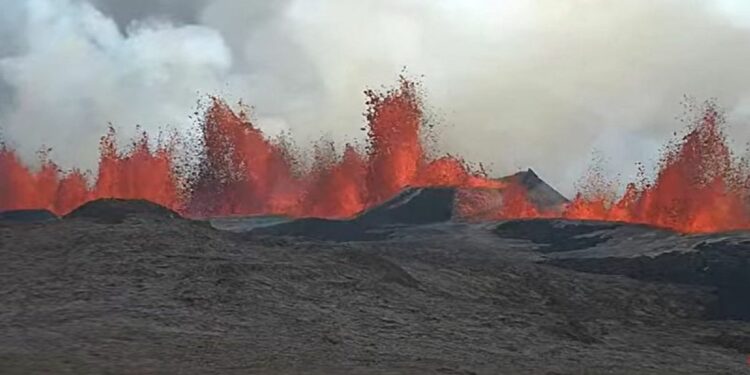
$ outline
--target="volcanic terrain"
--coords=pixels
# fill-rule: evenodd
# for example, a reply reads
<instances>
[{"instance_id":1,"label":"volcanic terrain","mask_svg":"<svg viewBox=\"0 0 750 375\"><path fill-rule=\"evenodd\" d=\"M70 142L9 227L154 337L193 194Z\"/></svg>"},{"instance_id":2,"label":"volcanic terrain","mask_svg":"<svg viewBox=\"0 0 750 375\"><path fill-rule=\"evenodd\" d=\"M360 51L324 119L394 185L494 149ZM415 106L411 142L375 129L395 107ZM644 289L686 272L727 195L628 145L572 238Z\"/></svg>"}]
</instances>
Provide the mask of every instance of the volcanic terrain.
<instances>
[{"instance_id":1,"label":"volcanic terrain","mask_svg":"<svg viewBox=\"0 0 750 375\"><path fill-rule=\"evenodd\" d=\"M382 92L366 90L366 140L345 145L339 153L335 144L324 140L300 150L286 137L270 138L252 123L246 107L234 108L214 97L197 120L197 126L186 134L176 133L166 139L158 136L156 144L145 132L125 149L120 148L114 127L101 138L97 172L60 169L43 148L38 166L30 165L0 138L0 211L25 210L26 217L34 210L45 210L64 216L87 202L107 198L149 200L191 219L254 216L312 218L306 225L356 218L358 223L382 220L378 207L397 197L408 201L413 193L426 189L423 194L450 194L454 203L449 212L443 206L443 214L473 222L536 218L556 218L626 222L672 229L684 233L710 233L733 230L750 230L750 160L734 154L724 133L725 119L716 104L709 102L693 112L685 135L666 144L663 155L652 176L642 173L624 187L607 179L596 164L581 180L571 201L559 194L530 170L503 178L491 178L481 164L474 165L456 156L442 153L429 142L434 136L424 113L419 85L402 77L398 87ZM401 220L402 213L395 209L389 219Z\"/></svg>"},{"instance_id":2,"label":"volcanic terrain","mask_svg":"<svg viewBox=\"0 0 750 375\"><path fill-rule=\"evenodd\" d=\"M450 202L457 192L447 189L412 189L352 220L340 221L254 217L194 221L147 201L99 200L84 205L58 220L41 213L4 214L0 225L0 373L246 374L250 373L475 374L520 373L557 374L601 373L624 374L735 374L748 372L746 358L750 350L750 279L750 234L744 232L706 235L688 235L636 225L544 219L472 223L452 217Z\"/></svg>"},{"instance_id":3,"label":"volcanic terrain","mask_svg":"<svg viewBox=\"0 0 750 375\"><path fill-rule=\"evenodd\" d=\"M592 168L569 201L530 170L497 179L457 157L437 153L424 144L424 118L418 86L402 78L399 87L382 93L367 91L366 145L349 144L339 154L331 143L320 142L306 158L282 139L270 139L250 122L249 115L213 98L196 130L200 137L152 142L146 133L124 151L117 147L114 129L102 138L97 172L63 171L44 155L37 169L26 164L12 148L0 142L0 373L246 374L250 373L565 374L636 373L734 374L748 372L750 336L750 162L733 154L724 135L722 112L707 102L682 138L668 144L654 175L617 187Z\"/></svg>"}]
</instances>

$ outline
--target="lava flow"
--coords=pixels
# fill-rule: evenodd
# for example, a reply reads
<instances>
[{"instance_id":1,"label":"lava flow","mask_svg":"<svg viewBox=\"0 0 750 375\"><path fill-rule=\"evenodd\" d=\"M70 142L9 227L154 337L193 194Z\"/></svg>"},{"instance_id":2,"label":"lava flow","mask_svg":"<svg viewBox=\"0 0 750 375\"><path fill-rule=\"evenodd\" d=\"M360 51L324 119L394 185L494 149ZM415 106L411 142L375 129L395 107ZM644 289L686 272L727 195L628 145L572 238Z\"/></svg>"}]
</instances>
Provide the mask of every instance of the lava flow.
<instances>
[{"instance_id":1,"label":"lava flow","mask_svg":"<svg viewBox=\"0 0 750 375\"><path fill-rule=\"evenodd\" d=\"M40 169L33 170L21 162L16 153L8 147L0 147L0 210L27 209L47 209L63 215L90 200L104 198L148 199L191 217L209 217L239 215L282 215L294 217L347 218L388 199L407 187L455 187L468 194L459 194L457 213L465 219L484 220L542 217L619 221L648 224L688 232L707 232L750 228L747 164L733 158L722 130L722 117L710 106L687 135L667 151L654 181L629 184L622 198L613 199L610 194L579 194L566 206L552 209L536 207L530 200L526 188L518 183L487 178L482 171L474 171L461 160L450 156L430 158L422 142L422 108L417 85L402 78L399 88L382 93L367 91L368 142L364 151L347 144L340 156L331 144L318 145L306 168L286 142L268 139L250 120L246 112L233 110L221 100L214 98L199 126L201 140L190 145L198 165L184 167L174 145L187 140L177 138L151 146L145 133L124 152L117 149L114 129L102 138L98 171L94 177L79 171L62 172L49 158L43 158Z\"/></svg>"}]
</instances>

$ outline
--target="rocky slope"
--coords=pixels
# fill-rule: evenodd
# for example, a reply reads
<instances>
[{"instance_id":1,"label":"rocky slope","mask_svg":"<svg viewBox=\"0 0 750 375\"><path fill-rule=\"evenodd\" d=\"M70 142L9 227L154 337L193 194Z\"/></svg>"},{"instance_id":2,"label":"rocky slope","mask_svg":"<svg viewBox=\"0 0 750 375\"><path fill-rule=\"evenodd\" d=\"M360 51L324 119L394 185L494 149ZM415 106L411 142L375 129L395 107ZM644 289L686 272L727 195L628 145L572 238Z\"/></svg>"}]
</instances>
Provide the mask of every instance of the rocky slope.
<instances>
[{"instance_id":1,"label":"rocky slope","mask_svg":"<svg viewBox=\"0 0 750 375\"><path fill-rule=\"evenodd\" d=\"M735 374L747 372L746 356L750 351L750 325L745 314L719 314L722 305L739 301L722 297L725 284L747 286L743 274L709 271L748 263L746 253L727 244L744 244L746 234L684 236L648 228L598 223L543 221L473 224L451 222L390 226L386 236L356 241L322 241L296 237L291 233L235 233L217 230L207 223L182 219L170 212L141 202L95 202L75 215L46 223L0 224L0 373L246 374L251 373L474 374L521 373L556 374L604 373L621 374ZM709 269L686 266L681 254L701 254Z\"/></svg>"}]
</instances>

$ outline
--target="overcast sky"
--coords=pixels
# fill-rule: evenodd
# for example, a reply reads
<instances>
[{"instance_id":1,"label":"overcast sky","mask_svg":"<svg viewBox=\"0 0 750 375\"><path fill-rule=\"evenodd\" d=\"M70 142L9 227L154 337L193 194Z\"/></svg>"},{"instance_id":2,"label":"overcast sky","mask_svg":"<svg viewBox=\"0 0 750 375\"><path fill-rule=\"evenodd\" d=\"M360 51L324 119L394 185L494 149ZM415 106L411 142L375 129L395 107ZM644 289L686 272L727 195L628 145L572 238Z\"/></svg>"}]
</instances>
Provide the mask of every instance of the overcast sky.
<instances>
[{"instance_id":1,"label":"overcast sky","mask_svg":"<svg viewBox=\"0 0 750 375\"><path fill-rule=\"evenodd\" d=\"M490 166L497 176L532 166L547 180L569 194L596 148L608 158L610 168L627 176L635 172L635 161L654 162L661 146L682 124L678 121L684 94L700 100L713 97L728 110L732 136L741 147L750 137L750 2L739 0L514 0L281 0L277 1L193 0L0 0L0 133L30 161L42 144L53 147L53 157L64 166L95 167L98 140L110 122L127 135L133 135L136 123L153 132L164 127L187 128L198 99L212 93L252 104L258 125L271 134L290 129L300 143L326 136L341 142L362 137L364 88L392 86L405 66L411 76L421 76L430 112L436 116L444 150Z\"/></svg>"}]
</instances>

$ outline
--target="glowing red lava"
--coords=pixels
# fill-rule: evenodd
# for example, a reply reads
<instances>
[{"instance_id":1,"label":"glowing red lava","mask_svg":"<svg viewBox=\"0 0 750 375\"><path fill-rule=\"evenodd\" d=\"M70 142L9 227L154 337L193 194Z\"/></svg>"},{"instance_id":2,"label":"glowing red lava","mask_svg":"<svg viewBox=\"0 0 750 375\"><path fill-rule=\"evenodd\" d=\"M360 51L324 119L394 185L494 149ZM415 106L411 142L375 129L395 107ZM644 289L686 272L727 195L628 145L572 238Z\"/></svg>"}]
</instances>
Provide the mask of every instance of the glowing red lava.
<instances>
[{"instance_id":1,"label":"glowing red lava","mask_svg":"<svg viewBox=\"0 0 750 375\"><path fill-rule=\"evenodd\" d=\"M749 176L743 163L732 156L723 133L721 115L711 105L686 136L669 147L653 183L630 183L621 199L615 199L607 194L578 194L572 202L558 210L545 211L531 203L524 186L490 178L468 168L462 160L449 156L429 158L422 143L422 108L416 84L402 78L399 88L384 93L366 92L367 101L368 143L365 152L347 144L341 156L330 147L318 147L310 167L301 168L287 145L271 140L253 125L244 111L236 112L219 99L214 99L200 124L201 144L194 152L201 162L193 168L181 168L173 146L179 139L151 146L145 133L123 152L117 149L114 129L102 138L98 172L92 179L77 170L63 173L46 157L37 171L23 164L13 150L3 146L0 150L0 210L43 208L63 215L89 200L104 198L148 199L192 217L266 214L304 217L347 218L386 200L408 186L427 187L433 186L461 188L456 212L465 219L486 220L544 217L620 221L653 225L692 233L750 228Z\"/></svg>"},{"instance_id":2,"label":"glowing red lava","mask_svg":"<svg viewBox=\"0 0 750 375\"><path fill-rule=\"evenodd\" d=\"M748 200L748 174L742 162L733 158L722 129L723 119L714 106L709 105L702 116L687 135L677 142L671 143L664 155L654 183L630 183L620 200L614 201L599 197L577 196L566 209L562 216L573 219L590 219L620 221L653 225L690 233L723 231L750 228L750 206Z\"/></svg>"}]
</instances>

